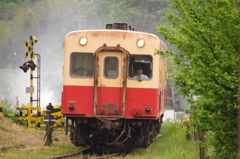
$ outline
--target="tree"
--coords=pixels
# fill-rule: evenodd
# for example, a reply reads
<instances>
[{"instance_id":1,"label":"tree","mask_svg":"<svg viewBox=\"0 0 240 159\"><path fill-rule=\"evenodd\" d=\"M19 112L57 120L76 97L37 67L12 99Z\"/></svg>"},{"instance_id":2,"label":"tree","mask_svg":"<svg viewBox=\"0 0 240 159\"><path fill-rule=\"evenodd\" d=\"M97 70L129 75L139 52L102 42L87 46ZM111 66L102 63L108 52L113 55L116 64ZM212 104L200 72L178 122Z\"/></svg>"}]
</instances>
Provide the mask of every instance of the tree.
<instances>
[{"instance_id":1,"label":"tree","mask_svg":"<svg viewBox=\"0 0 240 159\"><path fill-rule=\"evenodd\" d=\"M165 18L165 14L167 10L173 10L171 5L173 0L167 0L163 1L155 0L147 0L143 1L135 0L94 0L94 2L90 5L85 6L83 13L82 11L86 23L83 28L88 29L105 28L105 24L109 23L120 22L125 22L127 23L139 31L143 31L152 33L156 33L156 27L159 23L164 24L167 22Z\"/></svg>"},{"instance_id":2,"label":"tree","mask_svg":"<svg viewBox=\"0 0 240 159\"><path fill-rule=\"evenodd\" d=\"M209 144L214 147L213 158L236 158L237 152L237 112L238 66L238 48L239 26L239 10L237 1L215 0L174 0L174 7L178 10L179 14L167 14L167 18L173 27L159 26L158 31L170 44L174 44L178 48L179 52L175 53L170 50L165 53L158 51L158 53L166 55L173 55L176 63L178 67L175 74L175 84L182 86L178 91L188 97L188 101L191 105L190 110L190 115L192 124L201 130L209 132ZM183 61L188 61L187 63Z\"/></svg>"},{"instance_id":3,"label":"tree","mask_svg":"<svg viewBox=\"0 0 240 159\"><path fill-rule=\"evenodd\" d=\"M167 67L168 65L168 75L167 84L168 100L168 105L167 109L173 109L175 111L179 111L180 109L180 94L177 93L177 91L179 87L180 86L175 85L174 80L174 70L176 69L177 65L174 63L173 58L174 57L168 57L167 62L168 62ZM176 49L172 47L172 48L176 50Z\"/></svg>"},{"instance_id":4,"label":"tree","mask_svg":"<svg viewBox=\"0 0 240 159\"><path fill-rule=\"evenodd\" d=\"M42 67L45 69L42 72L42 77L44 89L48 87L44 82L57 76L51 77L46 72L55 71L55 67L51 67L53 63L58 63L58 71L59 79L61 79L61 70L63 54L59 53L63 51L62 42L68 32L79 29L78 28L76 17L78 13L78 7L79 1L60 0L1 0L0 5L0 69L16 69L21 73L23 72L18 67L24 63L23 56L27 50L26 46L22 43L24 39L29 40L29 36L33 35L38 38L38 42L34 46L34 52L39 53L42 57ZM122 22L126 22L140 31L146 31L156 33L157 21L163 23L166 21L164 17L165 10L169 10L172 0L165 1L149 0L139 2L138 0L94 0L93 3L88 4L83 3L81 12L84 19L82 29L103 29L107 23ZM5 76L5 71L0 73L0 77L6 77L1 84L1 90L6 90L10 85L6 82L10 80L8 75ZM10 95L3 92L4 97L9 97ZM59 89L51 89L55 91Z\"/></svg>"},{"instance_id":5,"label":"tree","mask_svg":"<svg viewBox=\"0 0 240 159\"><path fill-rule=\"evenodd\" d=\"M60 2L56 0L47 1L49 0L21 0L16 3L17 7L14 13L9 9L8 5L13 6L13 2L0 2L0 19L0 71L0 80L1 85L0 96L9 100L15 100L16 94L20 97L23 96L19 101L25 103L29 101L29 97L25 101L25 86L29 86L29 75L23 73L19 66L23 64L26 61L23 57L27 49L23 42L24 38L29 42L29 36L33 35L38 38L38 42L34 46L34 52L40 54L42 58L42 69L41 78L43 91L41 91L43 96L42 95L43 102L48 96L47 100L56 101L60 102L59 98L61 97L61 86L62 78L61 71L63 63L63 50L62 43L66 34L71 31L73 27L77 28L74 13L77 13L77 7L72 7L75 2L66 0ZM60 79L53 84L49 82L53 79ZM3 20L2 15L9 18ZM13 90L13 86L17 93L15 94ZM72 25L74 21L76 24ZM7 15L11 13L11 16ZM52 98L58 98L55 100ZM3 12L1 9L2 6ZM36 57L35 62L36 64Z\"/></svg>"}]
</instances>

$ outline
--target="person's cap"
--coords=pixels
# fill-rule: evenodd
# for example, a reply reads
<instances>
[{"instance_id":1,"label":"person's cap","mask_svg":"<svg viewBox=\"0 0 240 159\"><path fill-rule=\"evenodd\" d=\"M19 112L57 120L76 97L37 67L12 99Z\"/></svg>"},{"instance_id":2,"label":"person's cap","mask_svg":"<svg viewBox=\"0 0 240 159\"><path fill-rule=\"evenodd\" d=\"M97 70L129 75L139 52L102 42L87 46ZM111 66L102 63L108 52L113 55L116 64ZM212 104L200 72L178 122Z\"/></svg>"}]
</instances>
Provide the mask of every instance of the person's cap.
<instances>
[{"instance_id":1,"label":"person's cap","mask_svg":"<svg viewBox=\"0 0 240 159\"><path fill-rule=\"evenodd\" d=\"M142 67L138 66L136 69L136 72L138 70L142 70Z\"/></svg>"}]
</instances>

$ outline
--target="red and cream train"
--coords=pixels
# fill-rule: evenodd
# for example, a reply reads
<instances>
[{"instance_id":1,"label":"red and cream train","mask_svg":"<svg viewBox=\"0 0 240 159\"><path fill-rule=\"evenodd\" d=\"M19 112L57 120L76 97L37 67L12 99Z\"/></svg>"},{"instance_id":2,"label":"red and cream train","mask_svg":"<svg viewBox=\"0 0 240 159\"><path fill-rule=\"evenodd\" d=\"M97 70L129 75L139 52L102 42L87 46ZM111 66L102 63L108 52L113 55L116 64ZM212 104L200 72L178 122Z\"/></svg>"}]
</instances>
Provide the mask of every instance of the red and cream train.
<instances>
[{"instance_id":1,"label":"red and cream train","mask_svg":"<svg viewBox=\"0 0 240 159\"><path fill-rule=\"evenodd\" d=\"M155 49L165 50L166 46L158 37L152 34L136 31L132 27L125 23L106 24L106 29L100 30L80 30L71 32L67 34L63 44L64 48L63 84L62 101L62 112L66 119L66 133L68 133L68 126L71 121L70 138L73 144L77 146L92 146L101 145L125 147L147 147L152 143L153 139L159 132L161 126L163 114L167 103L166 81L167 75L167 64L165 59L158 55L154 56ZM134 77L136 73L136 69L141 67L142 71L148 78L144 79Z\"/></svg>"}]
</instances>

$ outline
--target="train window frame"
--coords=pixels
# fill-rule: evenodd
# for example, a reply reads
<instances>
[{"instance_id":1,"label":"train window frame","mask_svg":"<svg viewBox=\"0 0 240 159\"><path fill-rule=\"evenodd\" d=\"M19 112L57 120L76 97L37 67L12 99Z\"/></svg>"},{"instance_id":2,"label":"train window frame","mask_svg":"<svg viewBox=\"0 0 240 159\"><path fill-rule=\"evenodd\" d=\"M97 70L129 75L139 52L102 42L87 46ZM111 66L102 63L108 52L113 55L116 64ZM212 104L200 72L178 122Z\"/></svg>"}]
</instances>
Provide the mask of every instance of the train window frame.
<instances>
[{"instance_id":1,"label":"train window frame","mask_svg":"<svg viewBox=\"0 0 240 159\"><path fill-rule=\"evenodd\" d=\"M143 80L151 80L153 78L153 74L154 66L153 68L154 59L152 55L146 54L131 54L128 58L127 73L127 75L128 79L133 80L140 80L138 79L134 79L132 78L136 75L132 75L134 76L130 77L130 69L129 67L130 65L130 60L131 56L149 56L151 58L150 63L149 70L151 70L150 75L151 75L150 77L147 73L146 75L143 71L143 74L148 76L148 79L140 79ZM136 67L135 69L134 67L134 73L135 71Z\"/></svg>"},{"instance_id":2,"label":"train window frame","mask_svg":"<svg viewBox=\"0 0 240 159\"><path fill-rule=\"evenodd\" d=\"M93 55L95 55L91 52L73 52L70 54L69 65L69 76L72 78L92 78L94 77L94 73L95 69L94 70L95 66L95 59ZM85 76L87 75L83 76L79 75L77 76L73 76L72 69L73 69L72 66L72 62L73 64L72 58L73 54L83 54L90 55L91 53L92 57L92 62L93 60L92 66L92 70L88 70L91 71L92 71L91 76ZM77 68L80 68L80 67L84 68L81 66L79 67ZM78 69L76 68L75 68L76 71ZM86 71L86 68L85 69Z\"/></svg>"},{"instance_id":3,"label":"train window frame","mask_svg":"<svg viewBox=\"0 0 240 159\"><path fill-rule=\"evenodd\" d=\"M106 56L103 61L103 74L104 78L109 79L117 79L119 76L119 58L115 56ZM117 72L117 76L115 77L107 77L106 74L106 61L105 63L106 58L116 58L117 60L117 69L116 67Z\"/></svg>"}]
</instances>

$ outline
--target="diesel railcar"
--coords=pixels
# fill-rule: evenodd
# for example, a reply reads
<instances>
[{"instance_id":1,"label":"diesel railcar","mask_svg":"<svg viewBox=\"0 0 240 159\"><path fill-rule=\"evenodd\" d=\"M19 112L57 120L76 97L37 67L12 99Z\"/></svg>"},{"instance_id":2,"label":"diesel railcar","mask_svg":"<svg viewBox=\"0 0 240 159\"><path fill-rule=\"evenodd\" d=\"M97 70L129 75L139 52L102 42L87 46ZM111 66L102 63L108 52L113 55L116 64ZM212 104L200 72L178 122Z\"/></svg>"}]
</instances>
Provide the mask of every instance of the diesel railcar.
<instances>
[{"instance_id":1,"label":"diesel railcar","mask_svg":"<svg viewBox=\"0 0 240 159\"><path fill-rule=\"evenodd\" d=\"M62 112L66 119L66 133L70 133L70 138L73 144L77 146L92 146L101 145L119 147L147 147L153 142L153 138L159 133L167 101L166 81L167 77L167 64L166 59L154 54L155 49L166 50L166 45L156 36L152 34L137 31L126 23L106 24L106 29L98 30L83 30L73 31L67 34L63 43L64 49L63 83L62 102Z\"/></svg>"}]
</instances>

